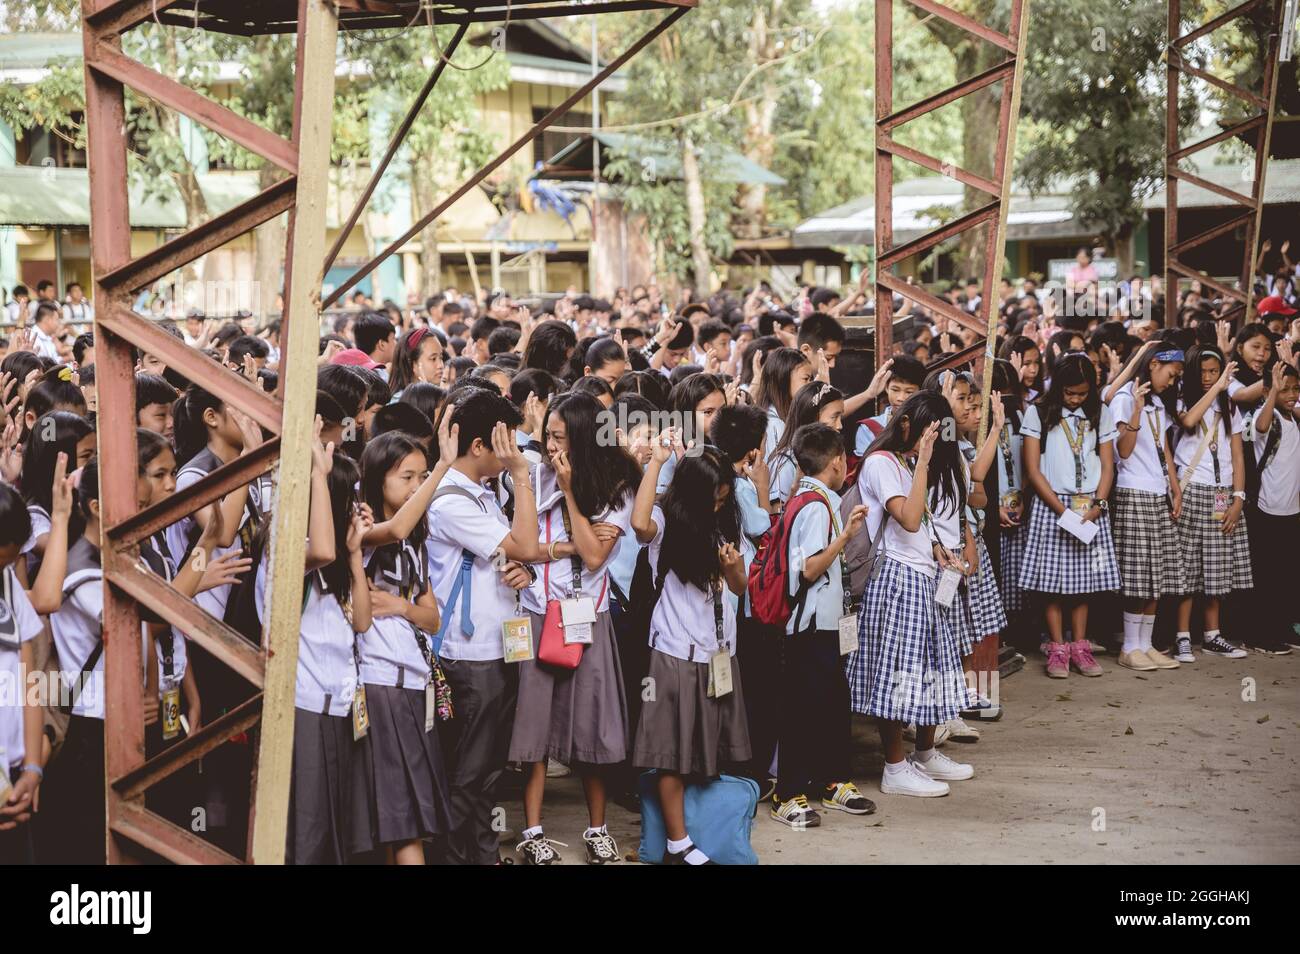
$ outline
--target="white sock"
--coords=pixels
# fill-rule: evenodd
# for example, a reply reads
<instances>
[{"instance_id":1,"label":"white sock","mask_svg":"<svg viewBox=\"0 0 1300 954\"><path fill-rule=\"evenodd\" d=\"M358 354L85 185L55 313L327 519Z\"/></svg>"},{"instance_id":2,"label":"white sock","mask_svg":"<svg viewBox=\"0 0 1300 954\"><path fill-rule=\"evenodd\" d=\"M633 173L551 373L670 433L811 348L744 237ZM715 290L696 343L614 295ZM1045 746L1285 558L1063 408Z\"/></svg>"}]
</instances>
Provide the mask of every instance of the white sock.
<instances>
[{"instance_id":1,"label":"white sock","mask_svg":"<svg viewBox=\"0 0 1300 954\"><path fill-rule=\"evenodd\" d=\"M682 851L691 844L691 839L689 837L679 840L668 838L667 843L668 851L675 854Z\"/></svg>"},{"instance_id":2,"label":"white sock","mask_svg":"<svg viewBox=\"0 0 1300 954\"><path fill-rule=\"evenodd\" d=\"M1190 632L1186 631L1181 631L1176 633L1176 642L1180 640L1186 639L1190 642Z\"/></svg>"},{"instance_id":3,"label":"white sock","mask_svg":"<svg viewBox=\"0 0 1300 954\"><path fill-rule=\"evenodd\" d=\"M1123 612L1123 628L1124 634L1122 650L1126 654L1142 648L1142 629L1144 617L1140 614Z\"/></svg>"},{"instance_id":4,"label":"white sock","mask_svg":"<svg viewBox=\"0 0 1300 954\"><path fill-rule=\"evenodd\" d=\"M544 831L541 825L527 828L523 831L524 838L529 839L540 837Z\"/></svg>"},{"instance_id":5,"label":"white sock","mask_svg":"<svg viewBox=\"0 0 1300 954\"><path fill-rule=\"evenodd\" d=\"M1153 649L1153 633L1155 622L1155 615L1143 615L1141 629L1141 649L1145 652Z\"/></svg>"},{"instance_id":6,"label":"white sock","mask_svg":"<svg viewBox=\"0 0 1300 954\"><path fill-rule=\"evenodd\" d=\"M924 750L917 749L914 754L916 761L923 764L928 762L936 753L936 749L932 747Z\"/></svg>"},{"instance_id":7,"label":"white sock","mask_svg":"<svg viewBox=\"0 0 1300 954\"><path fill-rule=\"evenodd\" d=\"M1203 634L1203 642L1209 642L1220 636L1220 632L1217 628L1213 630L1206 630Z\"/></svg>"},{"instance_id":8,"label":"white sock","mask_svg":"<svg viewBox=\"0 0 1300 954\"><path fill-rule=\"evenodd\" d=\"M884 772L886 776L892 776L900 774L906 771L907 764L906 760L895 763L890 763L886 762L884 768Z\"/></svg>"},{"instance_id":9,"label":"white sock","mask_svg":"<svg viewBox=\"0 0 1300 954\"><path fill-rule=\"evenodd\" d=\"M584 833L584 838L599 834L607 834L607 825L603 825L598 827L588 827Z\"/></svg>"}]
</instances>

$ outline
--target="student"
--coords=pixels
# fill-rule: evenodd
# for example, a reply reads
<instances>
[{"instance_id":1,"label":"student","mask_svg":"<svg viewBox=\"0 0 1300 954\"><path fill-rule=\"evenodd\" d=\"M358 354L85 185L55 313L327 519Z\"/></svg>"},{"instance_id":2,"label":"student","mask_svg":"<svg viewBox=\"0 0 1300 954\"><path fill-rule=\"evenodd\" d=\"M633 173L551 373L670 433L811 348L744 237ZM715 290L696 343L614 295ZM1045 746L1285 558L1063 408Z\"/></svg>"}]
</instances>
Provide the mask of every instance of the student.
<instances>
[{"instance_id":1,"label":"student","mask_svg":"<svg viewBox=\"0 0 1300 954\"><path fill-rule=\"evenodd\" d=\"M357 316L353 324L352 337L357 349L370 361L369 367L375 367L386 382L388 373L386 365L392 360L396 342L396 331L388 317L376 312L364 312Z\"/></svg>"},{"instance_id":2,"label":"student","mask_svg":"<svg viewBox=\"0 0 1300 954\"><path fill-rule=\"evenodd\" d=\"M844 414L844 396L839 390L827 383L816 381L803 385L790 405L782 434L775 448L769 451L767 464L771 477L770 491L772 504L782 503L788 499L796 480L797 462L793 447L793 434L805 424L822 423L839 431Z\"/></svg>"},{"instance_id":3,"label":"student","mask_svg":"<svg viewBox=\"0 0 1300 954\"><path fill-rule=\"evenodd\" d=\"M42 417L33 428L22 459L21 483L30 523L30 535L21 548L27 559L14 568L24 583L35 581L45 555L51 524L53 494L57 491L53 480L60 458L66 458L69 467L74 470L81 468L94 456L96 436L94 429L83 417L63 411L54 411ZM71 534L74 538L81 533L80 514L72 514Z\"/></svg>"},{"instance_id":4,"label":"student","mask_svg":"<svg viewBox=\"0 0 1300 954\"><path fill-rule=\"evenodd\" d=\"M599 377L612 388L628 370L627 356L621 341L612 337L603 337L596 340L586 350L583 371L584 375Z\"/></svg>"},{"instance_id":5,"label":"student","mask_svg":"<svg viewBox=\"0 0 1300 954\"><path fill-rule=\"evenodd\" d=\"M556 320L546 320L537 325L530 335L524 351L523 368L540 368L557 378L562 376L578 343L576 333L564 322Z\"/></svg>"},{"instance_id":6,"label":"student","mask_svg":"<svg viewBox=\"0 0 1300 954\"><path fill-rule=\"evenodd\" d=\"M690 321L684 318L676 322L671 319L665 319L645 352L650 362L650 368L665 377L670 376L673 370L686 360L695 339L695 332Z\"/></svg>"},{"instance_id":7,"label":"student","mask_svg":"<svg viewBox=\"0 0 1300 954\"><path fill-rule=\"evenodd\" d=\"M1026 481L1038 498L1032 508L1020 578L1021 588L1043 594L1049 638L1046 673L1052 678L1067 678L1071 668L1086 676L1100 676L1103 671L1094 658L1087 635L1088 595L1120 589L1121 584L1108 517L1108 497L1114 477L1114 441L1117 435L1110 409L1101 402L1095 369L1084 353L1068 353L1059 360L1048 391L1040 401L1027 409L1021 423ZM1096 524L1096 535L1087 545L1058 523L1068 509L1084 522ZM1064 613L1068 606L1073 640L1068 646L1064 641Z\"/></svg>"},{"instance_id":8,"label":"student","mask_svg":"<svg viewBox=\"0 0 1300 954\"><path fill-rule=\"evenodd\" d=\"M0 796L0 864L28 864L34 861L30 829L44 775L44 709L25 692L27 674L36 670L36 655L33 640L42 632L43 624L15 570L23 546L31 535L31 522L23 500L13 488L0 481L0 610L0 675L11 688L0 702L0 772L5 773ZM62 578L66 565L68 523L73 501L71 479L66 477L67 454L59 453L51 480L52 494L46 570Z\"/></svg>"},{"instance_id":9,"label":"student","mask_svg":"<svg viewBox=\"0 0 1300 954\"><path fill-rule=\"evenodd\" d=\"M782 716L779 723L779 763L772 818L797 830L820 826L820 817L808 797L819 798L821 808L856 815L870 814L876 807L859 792L850 778L851 733L848 683L844 671L839 632L841 619L851 614L852 594L848 589L848 572L841 555L850 538L861 529L868 507L857 505L841 529L839 493L847 474L847 460L839 428L816 422L798 427L791 443L802 474L792 496L814 493L825 503L809 502L794 516L789 538L790 595L795 601L781 653Z\"/></svg>"},{"instance_id":10,"label":"student","mask_svg":"<svg viewBox=\"0 0 1300 954\"><path fill-rule=\"evenodd\" d=\"M446 859L452 864L500 864L499 833L493 826L497 784L506 763L517 693L518 669L504 660L503 623L521 616L516 593L532 580L526 565L540 560L537 509L526 462L512 432L522 422L520 413L505 397L475 389L443 416L447 438L440 460L450 465L430 505L428 549L432 584L442 609L440 657L457 714L447 726L451 827L446 844ZM513 517L508 519L488 481L496 481L508 471L513 487Z\"/></svg>"},{"instance_id":11,"label":"student","mask_svg":"<svg viewBox=\"0 0 1300 954\"><path fill-rule=\"evenodd\" d=\"M1180 664L1152 646L1152 638L1158 601L1167 595L1180 597L1189 592L1177 526L1183 505L1180 483L1171 477L1174 459L1167 432L1176 415L1177 383L1183 371L1184 353L1169 342L1148 353L1134 380L1122 385L1109 405L1118 429L1116 487L1113 500L1114 539L1122 578L1124 642L1117 662L1123 667L1139 671L1177 668Z\"/></svg>"},{"instance_id":12,"label":"student","mask_svg":"<svg viewBox=\"0 0 1300 954\"><path fill-rule=\"evenodd\" d=\"M676 452L659 473L659 493L666 491L681 457L692 445L701 446L706 440L715 417L727 403L725 387L720 376L702 372L696 372L674 386L669 396L667 409L670 413L677 441Z\"/></svg>"},{"instance_id":13,"label":"student","mask_svg":"<svg viewBox=\"0 0 1300 954\"><path fill-rule=\"evenodd\" d=\"M136 414L138 427L145 428L165 437L169 442L173 436L173 408L178 396L177 390L164 377L140 372L136 377Z\"/></svg>"},{"instance_id":14,"label":"student","mask_svg":"<svg viewBox=\"0 0 1300 954\"><path fill-rule=\"evenodd\" d=\"M1027 511L1032 501L1032 493L1027 493L1023 473L1023 440L1019 431L1023 408L1022 381L1008 361L999 359L995 362L992 385L1003 407L1003 423L997 434L996 468L999 497L999 596L1012 625L1018 625L1024 605L1023 592L1018 584L1023 560Z\"/></svg>"},{"instance_id":15,"label":"student","mask_svg":"<svg viewBox=\"0 0 1300 954\"><path fill-rule=\"evenodd\" d=\"M1042 358L1040 350L1034 339L1022 334L1016 334L1007 339L999 354L1000 358L1009 362L1021 381L1024 398L1024 406L1019 409L1023 411L1037 400L1043 389L1041 382Z\"/></svg>"},{"instance_id":16,"label":"student","mask_svg":"<svg viewBox=\"0 0 1300 954\"><path fill-rule=\"evenodd\" d=\"M447 782L439 738L432 725L436 650L431 635L440 629L439 609L430 581L426 513L437 486L450 465L444 460L429 473L426 449L413 436L391 431L368 442L360 460L360 497L376 519L363 538L363 560L370 587L370 625L359 639L359 672L371 725L353 762L351 849L355 854L382 849L391 864L424 864L423 840L448 833L450 825Z\"/></svg>"},{"instance_id":17,"label":"student","mask_svg":"<svg viewBox=\"0 0 1300 954\"><path fill-rule=\"evenodd\" d=\"M1228 388L1228 395L1234 404L1243 410L1257 408L1268 390L1267 369L1276 356L1273 338L1266 325L1259 322L1244 324L1233 340L1230 360L1236 367Z\"/></svg>"},{"instance_id":18,"label":"student","mask_svg":"<svg viewBox=\"0 0 1300 954\"><path fill-rule=\"evenodd\" d=\"M903 355L896 355L885 362L873 378L873 386L882 374L886 375L884 389L887 405L883 412L860 423L856 431L854 452L857 457L862 457L870 443L877 437L889 420L892 413L922 387L926 374L925 365L913 358Z\"/></svg>"},{"instance_id":19,"label":"student","mask_svg":"<svg viewBox=\"0 0 1300 954\"><path fill-rule=\"evenodd\" d=\"M941 424L952 415L948 401L933 391L920 391L898 408L863 460L858 483L871 539L880 541L858 616L858 649L846 657L851 711L876 718L886 762L880 785L881 793L936 797L949 794L948 781L966 780L975 774L971 765L956 762L934 749L936 730L970 704L954 632L940 620L935 588L939 571L939 548L928 503L931 485L938 489L940 499L957 500L962 490L963 473L955 440L939 441ZM902 732L907 724L916 724L916 752L905 758Z\"/></svg>"},{"instance_id":20,"label":"student","mask_svg":"<svg viewBox=\"0 0 1300 954\"><path fill-rule=\"evenodd\" d=\"M1179 662L1196 662L1191 647L1190 626L1194 593L1204 596L1203 653L1230 658L1244 658L1248 653L1221 636L1220 599L1234 590L1252 589L1253 582L1244 509L1246 495L1242 436L1244 421L1227 394L1237 366L1212 345L1201 345L1189 351L1177 410L1181 431L1174 453L1180 481L1184 484L1178 530L1189 590L1178 607L1177 658Z\"/></svg>"},{"instance_id":21,"label":"student","mask_svg":"<svg viewBox=\"0 0 1300 954\"><path fill-rule=\"evenodd\" d=\"M1292 553L1300 523L1300 430L1293 415L1300 396L1300 375L1294 367L1280 360L1272 367L1269 390L1261 408L1247 423L1243 438L1249 435L1256 460L1257 485L1248 504L1250 524L1249 538L1254 580L1264 598L1254 603L1260 616L1248 648L1265 655L1285 655L1300 644L1291 625L1296 615L1292 600L1279 597L1289 593Z\"/></svg>"},{"instance_id":22,"label":"student","mask_svg":"<svg viewBox=\"0 0 1300 954\"><path fill-rule=\"evenodd\" d=\"M751 757L740 672L734 661L736 643L735 606L747 587L740 547L739 517L734 494L734 468L718 449L707 447L680 460L663 500L655 503L661 468L673 453L671 436L656 443L636 498L631 524L639 541L648 545L656 599L649 626L650 662L648 676L656 690L654 705L644 705L636 731L633 760L636 766L657 770L657 789L668 838L663 864L710 864L708 856L691 842L686 829L684 803L686 779L716 778L723 763L743 763Z\"/></svg>"},{"instance_id":23,"label":"student","mask_svg":"<svg viewBox=\"0 0 1300 954\"><path fill-rule=\"evenodd\" d=\"M533 481L539 521L539 545L546 554L533 568L535 581L519 594L532 619L533 658L519 662L519 688L507 760L525 765L524 813L525 823L519 848L527 865L548 865L560 859L543 830L541 816L548 758L572 767L582 778L589 823L582 836L589 865L618 862L618 847L605 825L606 771L627 758L628 724L623 675L611 620L609 566L619 539L628 531L634 496L643 473L623 447L597 443L602 406L588 395L566 394L553 399L543 422L547 457L535 470ZM583 647L577 668L569 670L541 662L537 656L548 616L569 600L588 603L590 643Z\"/></svg>"},{"instance_id":24,"label":"student","mask_svg":"<svg viewBox=\"0 0 1300 954\"><path fill-rule=\"evenodd\" d=\"M33 350L37 356L57 363L61 361L65 349L61 341L62 314L59 305L53 301L41 300L36 306L33 316Z\"/></svg>"},{"instance_id":25,"label":"student","mask_svg":"<svg viewBox=\"0 0 1300 954\"><path fill-rule=\"evenodd\" d=\"M769 353L764 360L757 389L755 393L755 404L768 414L767 447L774 450L780 442L791 404L798 391L813 379L813 366L800 352L792 348L780 348Z\"/></svg>"},{"instance_id":26,"label":"student","mask_svg":"<svg viewBox=\"0 0 1300 954\"><path fill-rule=\"evenodd\" d=\"M425 327L420 327L411 330L401 337L394 350L388 382L394 401L400 399L405 389L417 381L441 386L444 375L444 349L442 341L438 334Z\"/></svg>"}]
</instances>

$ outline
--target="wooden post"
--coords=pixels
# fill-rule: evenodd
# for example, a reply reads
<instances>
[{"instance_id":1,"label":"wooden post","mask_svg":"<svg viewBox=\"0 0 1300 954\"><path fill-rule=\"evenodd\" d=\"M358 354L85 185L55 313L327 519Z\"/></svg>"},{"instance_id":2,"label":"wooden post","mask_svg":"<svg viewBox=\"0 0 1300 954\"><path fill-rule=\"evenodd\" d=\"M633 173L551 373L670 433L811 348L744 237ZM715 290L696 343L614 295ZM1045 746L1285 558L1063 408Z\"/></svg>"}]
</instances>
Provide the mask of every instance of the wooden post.
<instances>
[{"instance_id":1,"label":"wooden post","mask_svg":"<svg viewBox=\"0 0 1300 954\"><path fill-rule=\"evenodd\" d=\"M318 328L326 230L326 211L338 20L329 0L300 0L299 109L295 139L299 155L297 201L291 236L290 283L287 290L285 351L280 362L283 400L282 442L271 529L265 643L268 647L257 772L256 810L253 822L252 857L256 864L284 864L293 742L295 688L311 475L311 443L315 412L317 337L304 331Z\"/></svg>"}]
</instances>

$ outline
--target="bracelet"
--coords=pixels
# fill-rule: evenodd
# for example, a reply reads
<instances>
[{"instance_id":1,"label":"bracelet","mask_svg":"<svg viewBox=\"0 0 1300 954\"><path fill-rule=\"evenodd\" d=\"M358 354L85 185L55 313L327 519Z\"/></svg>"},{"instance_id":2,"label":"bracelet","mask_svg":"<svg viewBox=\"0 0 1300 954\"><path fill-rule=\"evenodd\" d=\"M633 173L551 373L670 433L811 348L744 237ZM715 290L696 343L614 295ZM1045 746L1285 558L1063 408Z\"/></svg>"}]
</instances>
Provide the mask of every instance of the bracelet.
<instances>
[{"instance_id":1,"label":"bracelet","mask_svg":"<svg viewBox=\"0 0 1300 954\"><path fill-rule=\"evenodd\" d=\"M21 766L20 772L31 772L37 775L37 777L43 780L44 776L43 768L40 766L33 763L29 763Z\"/></svg>"},{"instance_id":2,"label":"bracelet","mask_svg":"<svg viewBox=\"0 0 1300 954\"><path fill-rule=\"evenodd\" d=\"M554 562L558 559L555 553L555 547L559 541L555 541L548 544L547 553L549 562Z\"/></svg>"}]
</instances>

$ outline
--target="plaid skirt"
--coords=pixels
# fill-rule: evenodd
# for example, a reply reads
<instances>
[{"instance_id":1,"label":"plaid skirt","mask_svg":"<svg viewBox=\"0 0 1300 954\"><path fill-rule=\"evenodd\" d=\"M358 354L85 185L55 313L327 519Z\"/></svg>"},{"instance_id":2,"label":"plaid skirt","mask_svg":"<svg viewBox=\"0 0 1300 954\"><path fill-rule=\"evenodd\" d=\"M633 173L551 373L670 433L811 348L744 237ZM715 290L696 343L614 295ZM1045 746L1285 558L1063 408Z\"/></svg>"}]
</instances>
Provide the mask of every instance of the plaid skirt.
<instances>
[{"instance_id":1,"label":"plaid skirt","mask_svg":"<svg viewBox=\"0 0 1300 954\"><path fill-rule=\"evenodd\" d=\"M1208 485L1192 482L1183 495L1183 507L1177 527L1189 591L1210 596L1223 596L1233 591L1253 588L1246 516L1244 510L1232 534L1222 533L1222 522L1213 517L1215 489Z\"/></svg>"},{"instance_id":2,"label":"plaid skirt","mask_svg":"<svg viewBox=\"0 0 1300 954\"><path fill-rule=\"evenodd\" d=\"M1026 531L1022 526L1012 529L1002 528L1000 542L1000 564L1001 568L1000 589L1000 596L1005 612L1009 614L1018 614L1024 610L1024 597L1019 581L1025 546Z\"/></svg>"},{"instance_id":3,"label":"plaid skirt","mask_svg":"<svg viewBox=\"0 0 1300 954\"><path fill-rule=\"evenodd\" d=\"M959 650L951 629L941 621L935 598L936 580L886 556L878 572L867 584L858 617L859 649L846 655L851 711L887 720L938 726L974 703L963 675Z\"/></svg>"},{"instance_id":4,"label":"plaid skirt","mask_svg":"<svg viewBox=\"0 0 1300 954\"><path fill-rule=\"evenodd\" d=\"M1109 518L1103 513L1097 522L1099 531L1090 544L1085 544L1058 526L1058 518L1051 508L1040 502L1032 508L1019 581L1023 590L1056 595L1075 595L1118 590L1121 582L1111 531ZM1062 503L1069 507L1070 495L1059 495Z\"/></svg>"},{"instance_id":5,"label":"plaid skirt","mask_svg":"<svg viewBox=\"0 0 1300 954\"><path fill-rule=\"evenodd\" d=\"M981 536L975 536L978 555L978 572L967 581L969 591L971 613L976 642L987 636L999 633L1006 627L1008 622L987 548Z\"/></svg>"},{"instance_id":6,"label":"plaid skirt","mask_svg":"<svg viewBox=\"0 0 1300 954\"><path fill-rule=\"evenodd\" d=\"M1123 596L1137 599L1150 600L1172 595L1183 595L1190 592L1177 525L1172 519L1168 501L1163 494L1116 487L1113 498L1112 514L1115 545L1121 571Z\"/></svg>"}]
</instances>

